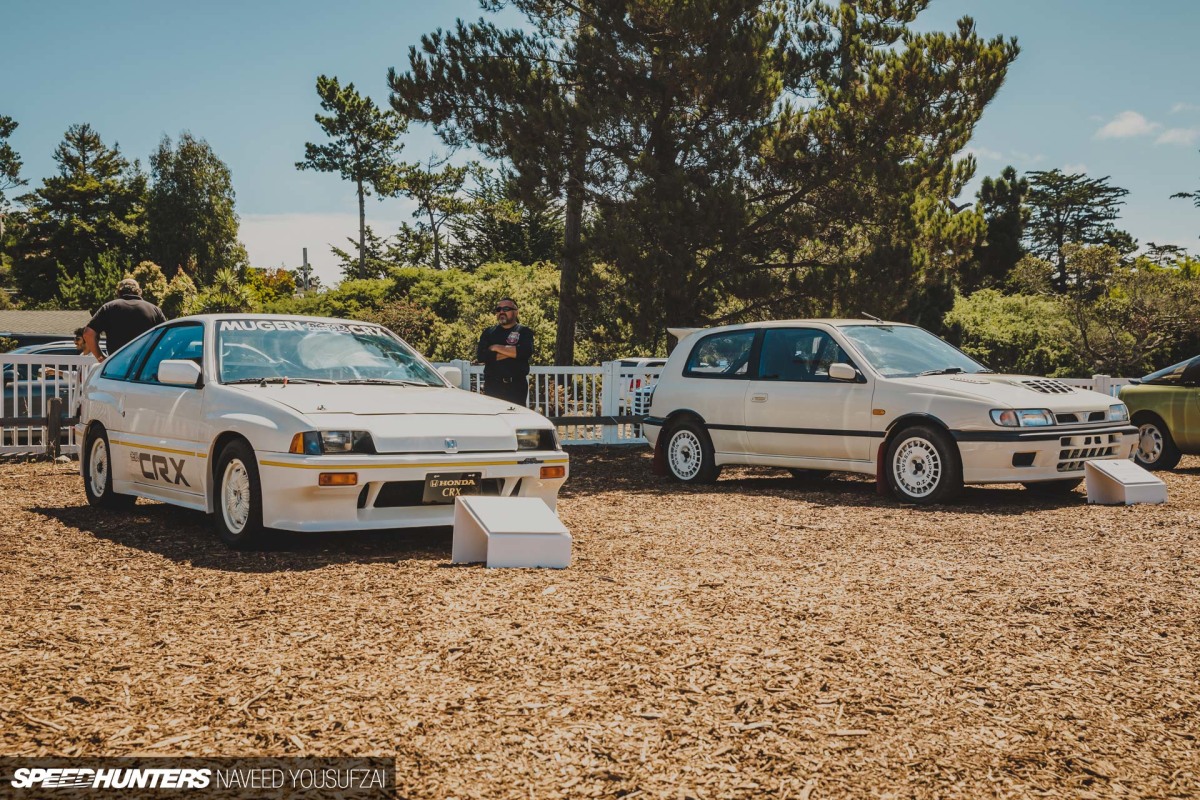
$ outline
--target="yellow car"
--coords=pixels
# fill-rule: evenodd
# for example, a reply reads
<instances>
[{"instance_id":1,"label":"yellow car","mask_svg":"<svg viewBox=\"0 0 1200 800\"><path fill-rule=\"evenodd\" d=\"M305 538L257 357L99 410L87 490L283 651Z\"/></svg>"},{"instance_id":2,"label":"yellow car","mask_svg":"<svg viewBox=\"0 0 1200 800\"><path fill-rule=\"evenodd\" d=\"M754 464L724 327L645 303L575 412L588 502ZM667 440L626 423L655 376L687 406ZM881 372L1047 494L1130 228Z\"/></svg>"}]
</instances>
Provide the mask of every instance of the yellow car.
<instances>
[{"instance_id":1,"label":"yellow car","mask_svg":"<svg viewBox=\"0 0 1200 800\"><path fill-rule=\"evenodd\" d=\"M1132 422L1139 427L1139 442L1134 454L1134 461L1149 470L1168 470L1176 466L1183 454L1200 454L1200 355L1188 360L1147 375L1135 383L1122 388L1119 398L1128 406Z\"/></svg>"}]
</instances>

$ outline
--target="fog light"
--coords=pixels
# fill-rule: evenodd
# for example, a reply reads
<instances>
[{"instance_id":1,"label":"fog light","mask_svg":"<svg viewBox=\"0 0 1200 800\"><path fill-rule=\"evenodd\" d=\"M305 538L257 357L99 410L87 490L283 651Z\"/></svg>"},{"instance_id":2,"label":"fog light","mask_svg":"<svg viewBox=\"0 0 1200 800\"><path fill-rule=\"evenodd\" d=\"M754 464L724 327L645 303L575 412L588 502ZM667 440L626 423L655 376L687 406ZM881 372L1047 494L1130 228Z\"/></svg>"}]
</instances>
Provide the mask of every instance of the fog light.
<instances>
[{"instance_id":1,"label":"fog light","mask_svg":"<svg viewBox=\"0 0 1200 800\"><path fill-rule=\"evenodd\" d=\"M544 466L540 468L540 479L555 479L565 477L566 470L565 466L558 465L560 466Z\"/></svg>"},{"instance_id":2,"label":"fog light","mask_svg":"<svg viewBox=\"0 0 1200 800\"><path fill-rule=\"evenodd\" d=\"M319 485L324 486L352 486L357 485L357 473L319 473Z\"/></svg>"}]
</instances>

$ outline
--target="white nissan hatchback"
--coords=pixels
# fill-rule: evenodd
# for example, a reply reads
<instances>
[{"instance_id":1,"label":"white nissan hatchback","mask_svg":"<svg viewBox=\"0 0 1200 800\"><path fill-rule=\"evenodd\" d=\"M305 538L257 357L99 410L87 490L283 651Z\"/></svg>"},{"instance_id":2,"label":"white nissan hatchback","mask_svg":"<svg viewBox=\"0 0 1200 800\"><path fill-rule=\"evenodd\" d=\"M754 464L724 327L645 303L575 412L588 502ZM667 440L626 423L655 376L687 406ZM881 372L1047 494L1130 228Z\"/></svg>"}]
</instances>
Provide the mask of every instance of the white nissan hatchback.
<instances>
[{"instance_id":1,"label":"white nissan hatchback","mask_svg":"<svg viewBox=\"0 0 1200 800\"><path fill-rule=\"evenodd\" d=\"M568 458L558 445L552 422L529 409L457 389L431 365L387 329L375 324L320 318L255 315L204 315L166 322L120 349L90 374L84 386L77 432L83 444L81 470L88 501L97 506L128 507L139 496L210 513L221 538L231 546L251 546L264 528L306 532L452 525L455 497L474 494L541 498L552 510L568 469Z\"/></svg>"},{"instance_id":2,"label":"white nissan hatchback","mask_svg":"<svg viewBox=\"0 0 1200 800\"><path fill-rule=\"evenodd\" d=\"M1019 482L1034 490L1066 492L1078 487L1089 459L1128 459L1138 439L1124 405L1109 396L1043 378L996 374L944 341L916 326L861 320L798 320L757 323L694 331L681 342L664 367L642 425L655 451L655 468L685 482L711 482L725 463L789 467L798 477L839 470L875 476L904 501L924 504L948 500L966 484Z\"/></svg>"}]
</instances>

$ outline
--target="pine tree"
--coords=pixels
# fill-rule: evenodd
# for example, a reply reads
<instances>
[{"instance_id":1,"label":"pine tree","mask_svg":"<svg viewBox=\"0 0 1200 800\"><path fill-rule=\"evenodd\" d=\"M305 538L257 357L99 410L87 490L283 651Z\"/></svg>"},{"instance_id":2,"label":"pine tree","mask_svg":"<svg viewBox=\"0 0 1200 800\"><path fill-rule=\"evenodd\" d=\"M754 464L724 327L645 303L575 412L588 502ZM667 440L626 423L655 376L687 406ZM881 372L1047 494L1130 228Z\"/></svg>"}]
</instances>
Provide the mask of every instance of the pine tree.
<instances>
[{"instance_id":1,"label":"pine tree","mask_svg":"<svg viewBox=\"0 0 1200 800\"><path fill-rule=\"evenodd\" d=\"M177 146L165 135L150 160L152 179L147 211L149 252L151 259L170 270L194 264L194 277L202 282L208 281L220 268L242 269L247 262L246 252L238 239L238 218L235 211L235 197L230 170L206 142L185 131L180 135Z\"/></svg>"},{"instance_id":2,"label":"pine tree","mask_svg":"<svg viewBox=\"0 0 1200 800\"><path fill-rule=\"evenodd\" d=\"M1127 253L1134 245L1131 236L1113 226L1128 190L1110 185L1108 176L1092 180L1084 174L1069 174L1056 169L1048 171L1028 172L1030 188L1026 199L1031 211L1026 233L1030 251L1055 265L1051 283L1057 292L1067 292L1073 279L1067 257L1067 245L1112 245Z\"/></svg>"},{"instance_id":3,"label":"pine tree","mask_svg":"<svg viewBox=\"0 0 1200 800\"><path fill-rule=\"evenodd\" d=\"M72 125L54 153L58 174L44 179L42 187L20 198L27 210L26 228L18 247L13 272L23 297L33 302L46 301L55 295L59 282L59 264L66 278L81 277L86 263L97 264L102 253L116 253L129 262L141 257L145 244L145 216L146 178L136 161L132 164L121 155L118 145L108 148L89 124Z\"/></svg>"},{"instance_id":4,"label":"pine tree","mask_svg":"<svg viewBox=\"0 0 1200 800\"><path fill-rule=\"evenodd\" d=\"M959 287L963 293L968 294L980 288L1002 286L1010 273L1024 254L1023 239L1030 212L1024 203L1029 187L1028 181L1018 176L1014 167L1008 165L997 178L985 177L977 196L980 209L986 221L987 231L983 241L976 247L973 262L962 273Z\"/></svg>"},{"instance_id":5,"label":"pine tree","mask_svg":"<svg viewBox=\"0 0 1200 800\"><path fill-rule=\"evenodd\" d=\"M398 140L407 130L407 119L400 114L379 109L371 98L360 95L352 82L342 88L338 79L322 75L317 78L316 88L321 101L320 106L330 114L315 114L315 120L331 141L323 144L305 143L305 160L296 163L296 168L336 173L355 184L359 215L359 268L357 274L346 273L347 278L368 277L366 231L365 198L372 193L385 196L395 191L398 176L396 160L403 146Z\"/></svg>"},{"instance_id":6,"label":"pine tree","mask_svg":"<svg viewBox=\"0 0 1200 800\"><path fill-rule=\"evenodd\" d=\"M19 155L7 141L19 124L10 117L0 115L0 242L3 242L5 230L5 218L8 208L8 200L5 194L10 190L27 184L27 181L20 178L20 172L22 161Z\"/></svg>"}]
</instances>

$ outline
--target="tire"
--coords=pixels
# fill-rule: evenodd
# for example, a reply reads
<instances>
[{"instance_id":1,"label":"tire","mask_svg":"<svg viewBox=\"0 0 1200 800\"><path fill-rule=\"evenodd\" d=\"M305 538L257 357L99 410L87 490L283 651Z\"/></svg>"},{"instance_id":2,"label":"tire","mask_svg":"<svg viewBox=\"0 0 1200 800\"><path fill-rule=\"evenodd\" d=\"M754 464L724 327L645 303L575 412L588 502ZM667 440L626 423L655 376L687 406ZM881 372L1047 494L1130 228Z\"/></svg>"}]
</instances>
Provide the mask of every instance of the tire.
<instances>
[{"instance_id":1,"label":"tire","mask_svg":"<svg viewBox=\"0 0 1200 800\"><path fill-rule=\"evenodd\" d=\"M715 463L714 450L709 435L700 425L689 421L672 427L666 443L665 452L668 471L676 479L685 483L705 484L714 482L718 478L719 468Z\"/></svg>"},{"instance_id":2,"label":"tire","mask_svg":"<svg viewBox=\"0 0 1200 800\"><path fill-rule=\"evenodd\" d=\"M949 501L959 494L963 486L961 460L957 447L943 431L927 425L916 425L902 431L894 437L888 447L884 464L886 478L893 493L900 501L918 504L931 504Z\"/></svg>"},{"instance_id":3,"label":"tire","mask_svg":"<svg viewBox=\"0 0 1200 800\"><path fill-rule=\"evenodd\" d=\"M221 450L214 476L214 507L213 521L218 537L227 545L236 549L253 549L262 543L263 536L261 486L256 462L253 452L244 441L232 441Z\"/></svg>"},{"instance_id":4,"label":"tire","mask_svg":"<svg viewBox=\"0 0 1200 800\"><path fill-rule=\"evenodd\" d=\"M1045 496L1065 496L1071 494L1083 482L1082 478L1069 479L1024 483L1023 486L1032 493Z\"/></svg>"},{"instance_id":5,"label":"tire","mask_svg":"<svg viewBox=\"0 0 1200 800\"><path fill-rule=\"evenodd\" d=\"M812 483L822 481L829 477L831 472L826 470L806 469L789 469L790 474L796 481L806 483Z\"/></svg>"},{"instance_id":6,"label":"tire","mask_svg":"<svg viewBox=\"0 0 1200 800\"><path fill-rule=\"evenodd\" d=\"M1155 471L1169 470L1175 467L1181 459L1181 453L1175 443L1167 427L1159 417L1152 415L1139 416L1136 422L1139 428L1139 438L1137 447L1134 452L1134 461L1145 469Z\"/></svg>"},{"instance_id":7,"label":"tire","mask_svg":"<svg viewBox=\"0 0 1200 800\"><path fill-rule=\"evenodd\" d=\"M112 481L112 453L106 431L102 426L96 426L89 433L86 439L82 461L84 485L86 496L90 506L114 510L127 510L133 507L137 497L114 493Z\"/></svg>"}]
</instances>

